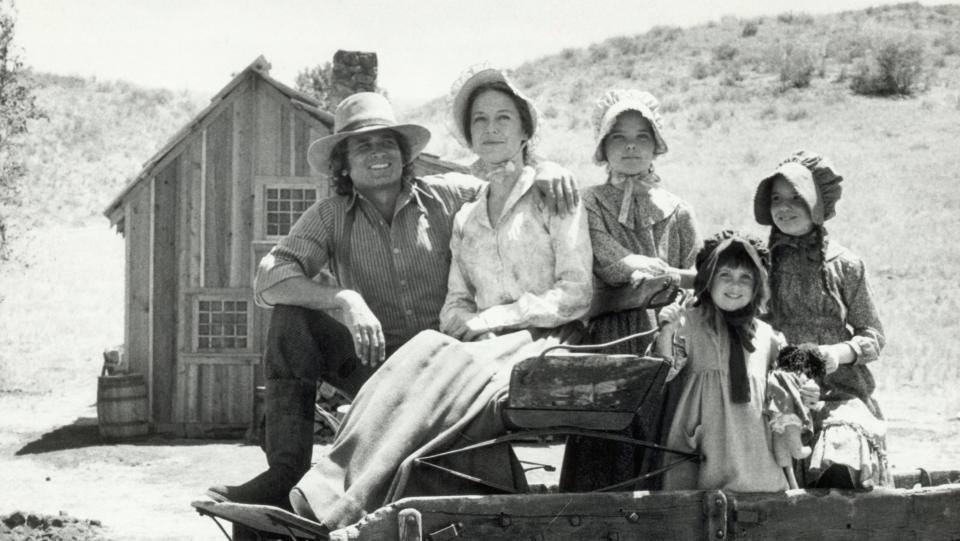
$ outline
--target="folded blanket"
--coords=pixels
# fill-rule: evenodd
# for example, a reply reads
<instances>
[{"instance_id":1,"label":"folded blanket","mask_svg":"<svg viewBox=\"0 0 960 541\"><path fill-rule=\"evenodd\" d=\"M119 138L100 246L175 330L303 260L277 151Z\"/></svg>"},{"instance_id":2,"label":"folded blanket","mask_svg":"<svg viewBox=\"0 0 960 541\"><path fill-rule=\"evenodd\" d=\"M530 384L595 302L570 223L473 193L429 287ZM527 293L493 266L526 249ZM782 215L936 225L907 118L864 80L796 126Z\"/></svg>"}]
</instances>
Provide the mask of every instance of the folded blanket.
<instances>
[{"instance_id":1,"label":"folded blanket","mask_svg":"<svg viewBox=\"0 0 960 541\"><path fill-rule=\"evenodd\" d=\"M510 370L514 364L572 336L568 326L550 331L520 331L480 342L464 343L435 331L422 331L390 357L361 389L342 424L328 455L321 457L291 492L291 499L297 512L334 529L353 523L366 513L403 496L409 484L414 458L453 447L464 441L493 437L505 431L497 406L506 395Z\"/></svg>"}]
</instances>

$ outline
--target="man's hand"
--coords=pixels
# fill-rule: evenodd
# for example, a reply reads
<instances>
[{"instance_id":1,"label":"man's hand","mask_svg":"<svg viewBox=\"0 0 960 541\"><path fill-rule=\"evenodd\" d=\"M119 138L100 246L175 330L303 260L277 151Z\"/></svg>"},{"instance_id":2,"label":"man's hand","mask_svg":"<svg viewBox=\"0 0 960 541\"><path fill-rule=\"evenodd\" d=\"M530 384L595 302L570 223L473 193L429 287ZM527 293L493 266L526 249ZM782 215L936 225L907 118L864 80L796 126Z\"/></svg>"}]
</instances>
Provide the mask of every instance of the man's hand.
<instances>
[{"instance_id":1,"label":"man's hand","mask_svg":"<svg viewBox=\"0 0 960 541\"><path fill-rule=\"evenodd\" d=\"M536 165L535 184L538 193L542 201L550 211L562 216L575 210L580 200L577 182L570 171L553 162L541 162Z\"/></svg>"},{"instance_id":2,"label":"man's hand","mask_svg":"<svg viewBox=\"0 0 960 541\"><path fill-rule=\"evenodd\" d=\"M341 304L344 323L351 333L356 351L363 365L376 366L385 360L385 340L380 322L359 294L355 293L351 295L345 295Z\"/></svg>"}]
</instances>

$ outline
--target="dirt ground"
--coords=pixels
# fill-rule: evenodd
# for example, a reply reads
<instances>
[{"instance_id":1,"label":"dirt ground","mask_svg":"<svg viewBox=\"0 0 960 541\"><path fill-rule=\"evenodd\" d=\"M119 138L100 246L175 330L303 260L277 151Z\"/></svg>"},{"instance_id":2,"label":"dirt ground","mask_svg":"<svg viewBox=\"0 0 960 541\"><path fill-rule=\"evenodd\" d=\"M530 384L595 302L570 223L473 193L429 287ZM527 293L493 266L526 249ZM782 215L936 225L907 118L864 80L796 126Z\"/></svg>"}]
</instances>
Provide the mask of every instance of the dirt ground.
<instances>
[{"instance_id":1,"label":"dirt ground","mask_svg":"<svg viewBox=\"0 0 960 541\"><path fill-rule=\"evenodd\" d=\"M117 342L122 321L122 241L104 227L46 232L34 240L38 248L60 246L53 255L36 260L26 272L0 274L0 453L0 539L214 540L224 538L210 519L199 517L190 506L213 483L238 483L262 470L265 464L260 448L237 441L174 440L154 437L127 443L105 443L99 439L96 423L96 378L100 369L99 349ZM877 395L889 418L889 446L891 462L899 472L921 467L932 469L960 469L960 406L946 383L940 387L886 387ZM67 269L86 278L63 287L54 279L36 286L36 276L60 276ZM15 530L1 524L18 512L25 520L32 514L37 528ZM559 448L526 451L532 459L560 458ZM102 246L99 258L88 258L88 246ZM96 302L116 306L100 309L90 306ZM79 290L83 288L103 288L88 295ZM68 527L54 527L57 518Z\"/></svg>"}]
</instances>

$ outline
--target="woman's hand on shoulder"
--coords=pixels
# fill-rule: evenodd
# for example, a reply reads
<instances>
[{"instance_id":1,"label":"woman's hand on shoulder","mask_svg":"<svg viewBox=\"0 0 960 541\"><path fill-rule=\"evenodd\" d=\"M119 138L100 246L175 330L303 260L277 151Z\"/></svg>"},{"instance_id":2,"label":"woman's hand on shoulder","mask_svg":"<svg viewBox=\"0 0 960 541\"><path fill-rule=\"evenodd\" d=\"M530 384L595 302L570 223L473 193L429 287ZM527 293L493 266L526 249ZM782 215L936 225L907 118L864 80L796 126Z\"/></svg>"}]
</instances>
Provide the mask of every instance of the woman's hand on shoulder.
<instances>
[{"instance_id":1,"label":"woman's hand on shoulder","mask_svg":"<svg viewBox=\"0 0 960 541\"><path fill-rule=\"evenodd\" d=\"M537 162L535 177L535 186L542 202L549 211L561 216L574 212L580 200L578 184L571 172L557 163L548 161Z\"/></svg>"}]
</instances>

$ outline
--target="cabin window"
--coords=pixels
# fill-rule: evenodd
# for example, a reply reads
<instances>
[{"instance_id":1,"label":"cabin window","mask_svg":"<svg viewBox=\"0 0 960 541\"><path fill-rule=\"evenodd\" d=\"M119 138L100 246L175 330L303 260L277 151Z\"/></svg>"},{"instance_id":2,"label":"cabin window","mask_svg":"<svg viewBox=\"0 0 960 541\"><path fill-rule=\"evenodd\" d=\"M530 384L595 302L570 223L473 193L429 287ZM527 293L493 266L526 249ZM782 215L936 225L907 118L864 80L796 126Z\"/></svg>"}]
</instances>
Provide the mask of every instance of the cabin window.
<instances>
[{"instance_id":1,"label":"cabin window","mask_svg":"<svg viewBox=\"0 0 960 541\"><path fill-rule=\"evenodd\" d=\"M316 188L282 188L268 187L265 191L265 235L269 237L282 236L288 234L293 223L316 201L318 196Z\"/></svg>"},{"instance_id":2,"label":"cabin window","mask_svg":"<svg viewBox=\"0 0 960 541\"><path fill-rule=\"evenodd\" d=\"M243 300L230 300L198 299L196 315L196 351L225 350L246 350L250 342L251 315L249 301Z\"/></svg>"}]
</instances>

